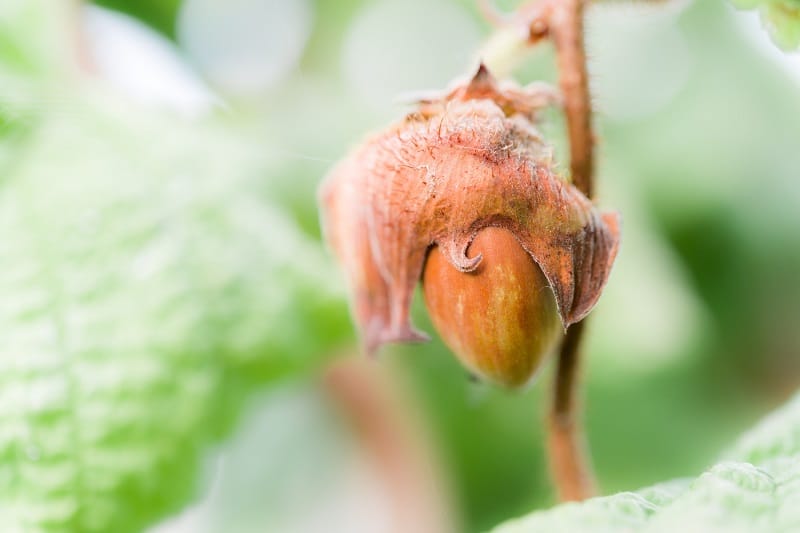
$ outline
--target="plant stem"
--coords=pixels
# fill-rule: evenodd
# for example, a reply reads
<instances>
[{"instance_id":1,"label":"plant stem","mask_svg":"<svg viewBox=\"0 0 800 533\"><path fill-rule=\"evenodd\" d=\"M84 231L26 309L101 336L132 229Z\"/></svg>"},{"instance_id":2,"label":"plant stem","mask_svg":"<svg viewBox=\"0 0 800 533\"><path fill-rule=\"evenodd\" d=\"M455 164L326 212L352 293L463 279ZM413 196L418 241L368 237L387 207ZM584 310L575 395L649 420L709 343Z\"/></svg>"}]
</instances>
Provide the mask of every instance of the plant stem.
<instances>
[{"instance_id":1,"label":"plant stem","mask_svg":"<svg viewBox=\"0 0 800 533\"><path fill-rule=\"evenodd\" d=\"M67 35L69 41L67 49L71 55L69 59L75 70L79 75L94 74L94 67L89 48L88 37L86 33L86 9L85 0L71 0L66 6L66 17L68 34Z\"/></svg>"},{"instance_id":2,"label":"plant stem","mask_svg":"<svg viewBox=\"0 0 800 533\"><path fill-rule=\"evenodd\" d=\"M324 382L324 389L333 404L338 407L351 427L382 490L378 491L378 500L385 499L389 528L381 530L393 533L445 533L459 531L446 485L436 466L438 462L431 444L414 415L414 406L393 373L385 368L361 357L349 357L334 361L327 369Z\"/></svg>"},{"instance_id":3,"label":"plant stem","mask_svg":"<svg viewBox=\"0 0 800 533\"><path fill-rule=\"evenodd\" d=\"M585 326L585 320L570 327L565 336L560 347L555 378L554 391L549 420L548 450L550 458L550 467L560 501L582 500L593 495L595 491L595 482L579 415L578 396L579 385L577 380L580 363L580 346Z\"/></svg>"},{"instance_id":4,"label":"plant stem","mask_svg":"<svg viewBox=\"0 0 800 533\"><path fill-rule=\"evenodd\" d=\"M479 0L479 7L493 24L523 31L515 31L511 38L521 39L518 44L529 46L549 37L555 47L564 114L566 119L570 154L570 166L572 183L591 200L594 193L594 138L584 39L584 9L588 0L533 0L523 5L513 14L506 16L497 12L490 0ZM551 471L561 500L581 500L594 494L594 481L579 414L578 392L579 388L580 346L585 328L582 322L569 327L559 350L549 422L549 450ZM481 58L493 64L509 63L508 58L502 58L503 52L518 50L504 42L504 47L489 46L482 49Z\"/></svg>"},{"instance_id":5,"label":"plant stem","mask_svg":"<svg viewBox=\"0 0 800 533\"><path fill-rule=\"evenodd\" d=\"M584 0L560 0L553 4L548 23L549 35L555 46L570 149L570 167L573 184L590 199L594 194L594 139L584 40ZM580 347L586 324L581 322L569 327L559 351L550 418L549 450L552 474L561 500L582 500L594 494L594 478L584 437L578 402L580 355Z\"/></svg>"},{"instance_id":6,"label":"plant stem","mask_svg":"<svg viewBox=\"0 0 800 533\"><path fill-rule=\"evenodd\" d=\"M594 147L594 137L592 129L592 118L584 42L584 10L585 0L562 0L554 3L550 16L549 31L555 46L559 73L559 79L567 125L570 149L570 165L573 184L589 198L593 197Z\"/></svg>"},{"instance_id":7,"label":"plant stem","mask_svg":"<svg viewBox=\"0 0 800 533\"><path fill-rule=\"evenodd\" d=\"M532 45L547 37L554 43L559 74L559 81L567 127L570 152L570 169L573 184L590 199L594 192L594 136L592 128L592 115L584 41L584 11L586 0L535 0L523 5L514 15L508 24L524 24L527 36L527 44ZM579 412L578 392L579 388L580 347L585 325L579 322L569 328L559 350L549 422L549 436L548 443L551 471L561 500L581 500L594 494L593 474L585 444ZM492 13L487 2L482 2L483 11ZM503 19L495 13L492 20L499 24Z\"/></svg>"}]
</instances>

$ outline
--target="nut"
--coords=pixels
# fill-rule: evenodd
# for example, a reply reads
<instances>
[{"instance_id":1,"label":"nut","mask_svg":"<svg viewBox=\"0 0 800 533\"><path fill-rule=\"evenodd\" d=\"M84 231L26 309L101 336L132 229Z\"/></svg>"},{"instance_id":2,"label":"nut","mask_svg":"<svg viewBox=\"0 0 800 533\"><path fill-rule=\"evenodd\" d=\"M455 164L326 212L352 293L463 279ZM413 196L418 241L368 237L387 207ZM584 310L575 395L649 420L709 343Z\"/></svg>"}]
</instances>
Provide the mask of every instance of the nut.
<instances>
[{"instance_id":1,"label":"nut","mask_svg":"<svg viewBox=\"0 0 800 533\"><path fill-rule=\"evenodd\" d=\"M509 230L496 227L489 227L480 231L470 245L468 252L483 256L480 265L472 272L464 273L456 270L437 246L430 251L424 271L423 282L425 302L433 323L446 344L470 371L489 381L509 387L517 387L528 383L544 357L552 348L562 331L553 294L546 279L540 269Z\"/></svg>"}]
</instances>

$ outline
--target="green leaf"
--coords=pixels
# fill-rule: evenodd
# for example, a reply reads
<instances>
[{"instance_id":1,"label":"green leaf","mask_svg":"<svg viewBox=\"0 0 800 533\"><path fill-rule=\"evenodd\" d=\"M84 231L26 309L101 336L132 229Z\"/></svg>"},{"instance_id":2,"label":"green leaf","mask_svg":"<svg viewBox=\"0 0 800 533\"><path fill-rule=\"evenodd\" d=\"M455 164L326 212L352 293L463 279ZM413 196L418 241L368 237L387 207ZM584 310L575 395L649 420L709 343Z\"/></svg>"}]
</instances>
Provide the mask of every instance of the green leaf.
<instances>
[{"instance_id":1,"label":"green leaf","mask_svg":"<svg viewBox=\"0 0 800 533\"><path fill-rule=\"evenodd\" d=\"M800 0L729 0L737 7L743 9L751 9L758 8L764 25L777 46L786 51L796 50L800 45Z\"/></svg>"},{"instance_id":2,"label":"green leaf","mask_svg":"<svg viewBox=\"0 0 800 533\"><path fill-rule=\"evenodd\" d=\"M733 5L738 8L743 9L752 9L757 7L762 4L765 0L730 0Z\"/></svg>"},{"instance_id":3,"label":"green leaf","mask_svg":"<svg viewBox=\"0 0 800 533\"><path fill-rule=\"evenodd\" d=\"M793 0L774 0L761 8L761 13L762 19L770 34L777 45L781 48L788 51L794 50L800 47L800 3Z\"/></svg>"},{"instance_id":4,"label":"green leaf","mask_svg":"<svg viewBox=\"0 0 800 533\"><path fill-rule=\"evenodd\" d=\"M79 79L71 3L40 0L3 0L0 9L0 389L0 531L135 531L185 504L195 494L198 465L205 449L229 432L247 395L266 383L315 368L350 335L345 300L320 244L300 232L291 215L271 199L269 182L280 178L261 143L239 136L231 126L211 119L190 121L144 108Z\"/></svg>"},{"instance_id":5,"label":"green leaf","mask_svg":"<svg viewBox=\"0 0 800 533\"><path fill-rule=\"evenodd\" d=\"M755 532L787 533L800 530L800 393L794 399L747 434L725 454L724 460L693 480L678 480L638 491L591 499L585 502L565 504L505 523L493 530L498 533L617 532L621 531L649 533L673 531L706 533Z\"/></svg>"},{"instance_id":6,"label":"green leaf","mask_svg":"<svg viewBox=\"0 0 800 533\"><path fill-rule=\"evenodd\" d=\"M171 38L175 38L175 21L182 2L179 0L93 0L96 4L123 12L140 20L146 23L163 34Z\"/></svg>"},{"instance_id":7,"label":"green leaf","mask_svg":"<svg viewBox=\"0 0 800 533\"><path fill-rule=\"evenodd\" d=\"M85 88L41 109L0 170L0 412L0 530L9 531L135 531L192 497L199 454L230 427L242 401L257 384L312 368L349 335L346 305L320 245L301 234L287 212L272 204L263 191L271 167L262 150L210 121L192 123L140 109L111 95Z\"/></svg>"}]
</instances>

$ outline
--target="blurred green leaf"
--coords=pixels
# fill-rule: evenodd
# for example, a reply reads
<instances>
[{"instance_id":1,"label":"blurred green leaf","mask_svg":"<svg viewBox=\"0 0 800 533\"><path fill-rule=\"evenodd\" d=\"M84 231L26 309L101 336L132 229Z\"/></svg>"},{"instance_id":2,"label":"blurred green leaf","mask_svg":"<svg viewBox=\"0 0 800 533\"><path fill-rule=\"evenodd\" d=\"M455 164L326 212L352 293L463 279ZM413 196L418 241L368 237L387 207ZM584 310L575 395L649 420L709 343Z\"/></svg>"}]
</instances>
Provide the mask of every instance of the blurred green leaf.
<instances>
[{"instance_id":1,"label":"blurred green leaf","mask_svg":"<svg viewBox=\"0 0 800 533\"><path fill-rule=\"evenodd\" d=\"M742 9L749 9L758 8L763 22L775 43L781 48L788 51L795 50L800 46L800 1L796 0L731 0L733 4Z\"/></svg>"},{"instance_id":2,"label":"blurred green leaf","mask_svg":"<svg viewBox=\"0 0 800 533\"><path fill-rule=\"evenodd\" d=\"M764 22L777 45L785 50L794 50L800 47L800 2L793 0L785 0L783 1L774 1L762 7L761 14Z\"/></svg>"},{"instance_id":3,"label":"blurred green leaf","mask_svg":"<svg viewBox=\"0 0 800 533\"><path fill-rule=\"evenodd\" d=\"M308 367L322 358L349 330L342 295L330 288L326 260L318 245L303 236L284 212L260 196L259 178L269 169L246 146L210 125L184 124L172 117L160 117L98 93L89 102L76 99L40 114L0 187L0 360L3 369L0 399L0 494L5 522L20 530L133 531L164 512L178 507L191 495L197 458L203 446L226 431L242 398L255 384Z\"/></svg>"},{"instance_id":4,"label":"blurred green leaf","mask_svg":"<svg viewBox=\"0 0 800 533\"><path fill-rule=\"evenodd\" d=\"M33 109L58 98L63 83L70 75L70 71L77 59L76 47L64 44L74 45L76 36L71 31L68 21L74 21L76 4L69 2L50 3L39 0L7 0L0 3L0 136L7 132L19 123L20 118L30 114ZM45 96L43 85L50 85L55 91ZM53 83L56 78L62 83Z\"/></svg>"},{"instance_id":5,"label":"blurred green leaf","mask_svg":"<svg viewBox=\"0 0 800 533\"><path fill-rule=\"evenodd\" d=\"M332 282L328 261L319 244L302 233L289 213L275 203L270 192L276 169L262 147L238 135L230 125L214 119L190 120L140 107L93 84L78 81L66 17L46 17L48 2L4 2L0 12L0 229L0 501L0 531L136 531L186 503L194 495L199 459L205 449L229 431L247 395L267 382L314 368L350 334L344 297Z\"/></svg>"},{"instance_id":6,"label":"blurred green leaf","mask_svg":"<svg viewBox=\"0 0 800 533\"><path fill-rule=\"evenodd\" d=\"M163 34L171 38L175 38L175 23L178 12L181 5L181 0L94 0L94 3L99 5L125 13L142 21Z\"/></svg>"},{"instance_id":7,"label":"blurred green leaf","mask_svg":"<svg viewBox=\"0 0 800 533\"><path fill-rule=\"evenodd\" d=\"M270 169L252 148L214 123L189 123L136 108L109 95L84 89L89 98L75 97L42 109L0 182L0 365L0 495L3 530L135 531L164 512L176 509L191 496L197 459L204 446L224 433L234 419L238 405L251 388L272 378L311 367L344 338L349 327L342 295L331 287L326 259L318 244L303 236L285 212L265 199L262 180Z\"/></svg>"},{"instance_id":8,"label":"blurred green leaf","mask_svg":"<svg viewBox=\"0 0 800 533\"><path fill-rule=\"evenodd\" d=\"M744 9L750 9L758 7L764 0L730 0L737 8Z\"/></svg>"},{"instance_id":9,"label":"blurred green leaf","mask_svg":"<svg viewBox=\"0 0 800 533\"><path fill-rule=\"evenodd\" d=\"M566 504L503 524L494 530L499 533L570 532L578 531L605 532L671 532L676 531L714 533L769 531L773 533L796 531L800 525L800 509L796 506L800 493L800 393L794 399L747 434L727 453L724 461L711 468L694 480L676 480L633 493L629 492L591 499L585 502Z\"/></svg>"}]
</instances>

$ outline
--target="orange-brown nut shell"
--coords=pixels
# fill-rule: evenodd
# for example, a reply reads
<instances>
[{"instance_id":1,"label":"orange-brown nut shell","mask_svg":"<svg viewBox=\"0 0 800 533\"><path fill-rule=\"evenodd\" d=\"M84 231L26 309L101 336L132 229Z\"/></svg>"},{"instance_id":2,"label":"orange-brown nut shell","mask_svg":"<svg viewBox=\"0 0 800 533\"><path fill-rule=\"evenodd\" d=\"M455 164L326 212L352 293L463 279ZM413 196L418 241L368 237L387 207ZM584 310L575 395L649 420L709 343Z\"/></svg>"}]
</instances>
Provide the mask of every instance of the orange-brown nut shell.
<instances>
[{"instance_id":1,"label":"orange-brown nut shell","mask_svg":"<svg viewBox=\"0 0 800 533\"><path fill-rule=\"evenodd\" d=\"M487 227L478 233L469 247L469 256L482 255L482 262L473 272L457 271L437 247L431 250L426 263L423 278L424 297L431 319L445 343L468 369L483 379L508 387L522 386L529 381L561 335L562 329L553 294L544 275L510 231L497 227Z\"/></svg>"}]
</instances>

